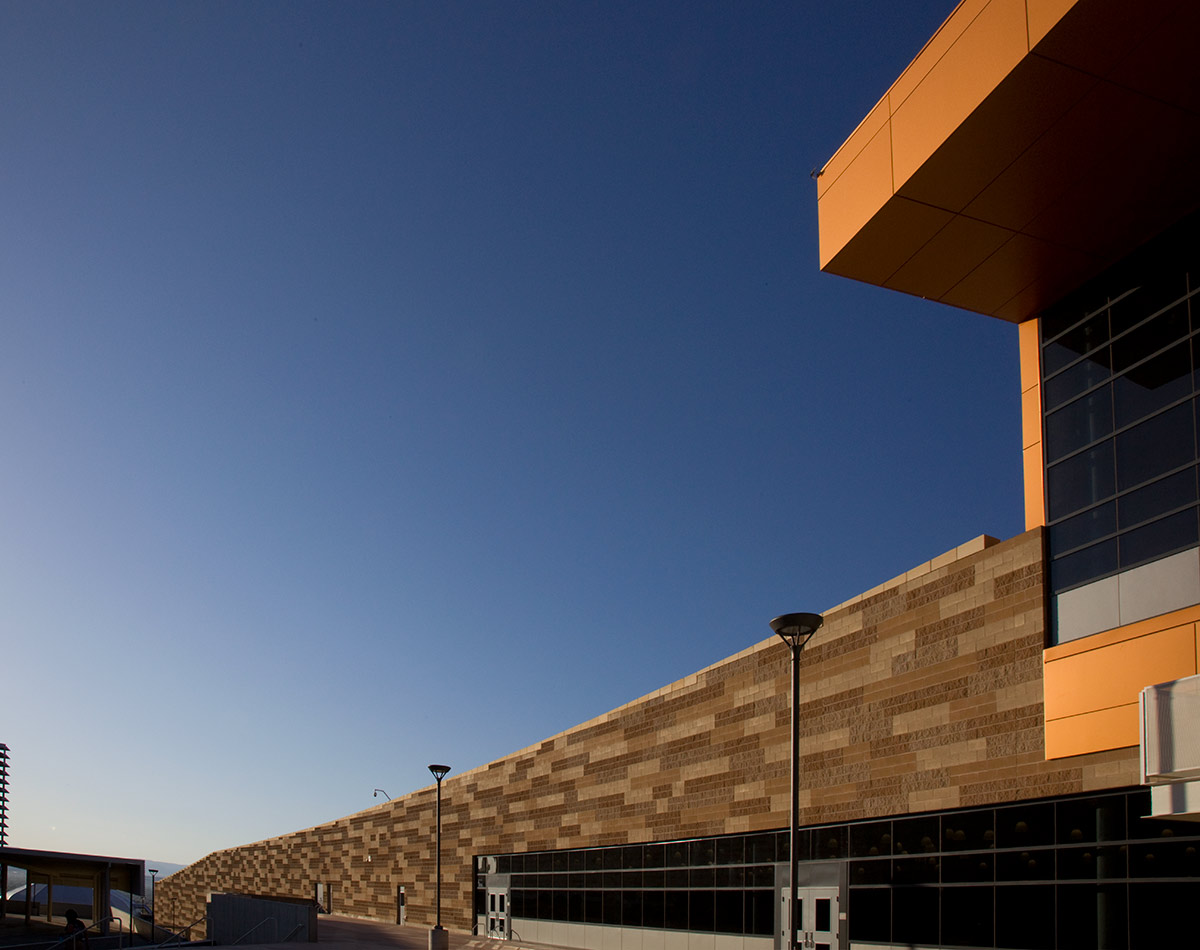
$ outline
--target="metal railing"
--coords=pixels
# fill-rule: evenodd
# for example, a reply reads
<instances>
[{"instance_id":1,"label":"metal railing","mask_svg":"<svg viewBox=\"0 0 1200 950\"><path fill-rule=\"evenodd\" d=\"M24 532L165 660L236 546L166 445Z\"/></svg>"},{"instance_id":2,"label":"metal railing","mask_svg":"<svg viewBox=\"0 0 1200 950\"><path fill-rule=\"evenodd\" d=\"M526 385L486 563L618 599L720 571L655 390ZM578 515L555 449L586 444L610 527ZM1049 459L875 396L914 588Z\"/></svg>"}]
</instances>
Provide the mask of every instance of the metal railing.
<instances>
[{"instance_id":1,"label":"metal railing","mask_svg":"<svg viewBox=\"0 0 1200 950\"><path fill-rule=\"evenodd\" d=\"M231 945L236 945L252 933L265 924L269 922L276 922L276 932L275 936L278 937L278 924L277 920L273 915L264 919L233 941Z\"/></svg>"},{"instance_id":2,"label":"metal railing","mask_svg":"<svg viewBox=\"0 0 1200 950\"><path fill-rule=\"evenodd\" d=\"M124 935L123 922L119 917L110 916L96 920L82 929L67 934L56 941L47 945L44 941L36 943L18 945L25 947L44 947L44 950L56 950L66 944L80 939L87 940L89 931L103 924L115 921L119 927L118 940ZM97 932L97 939L108 935L102 935ZM8 950L17 950L14 946Z\"/></svg>"},{"instance_id":3,"label":"metal railing","mask_svg":"<svg viewBox=\"0 0 1200 950\"><path fill-rule=\"evenodd\" d=\"M167 939L159 943L153 945L153 947L160 948L181 944L186 940L190 942L190 934L191 928L202 921L207 920L207 913L180 929L178 932L167 930L170 935ZM168 929L160 926L156 929Z\"/></svg>"}]
</instances>

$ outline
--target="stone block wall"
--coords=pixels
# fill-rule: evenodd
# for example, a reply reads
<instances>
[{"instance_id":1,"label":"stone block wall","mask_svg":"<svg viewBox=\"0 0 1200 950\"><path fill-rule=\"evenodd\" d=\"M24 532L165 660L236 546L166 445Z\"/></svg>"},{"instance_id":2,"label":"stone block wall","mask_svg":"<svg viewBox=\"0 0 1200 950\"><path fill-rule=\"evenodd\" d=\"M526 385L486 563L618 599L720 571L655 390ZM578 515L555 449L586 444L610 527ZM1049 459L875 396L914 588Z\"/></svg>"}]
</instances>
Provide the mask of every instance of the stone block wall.
<instances>
[{"instance_id":1,"label":"stone block wall","mask_svg":"<svg viewBox=\"0 0 1200 950\"><path fill-rule=\"evenodd\" d=\"M980 538L831 610L801 659L801 824L845 821L1080 792L1138 783L1136 748L1046 762L1042 680L1045 623L1043 529L1037 528L1003 543ZM472 923L473 857L480 855L617 844L783 828L789 823L789 652L778 639L768 639L698 673L533 746L467 772L449 776L443 784L443 924L468 931ZM405 886L409 924L432 925L434 910L434 786L314 828L212 854L159 884L159 919L184 925L202 915L207 894L222 891L312 898L317 882L332 886L332 912L395 921L398 886Z\"/></svg>"}]
</instances>

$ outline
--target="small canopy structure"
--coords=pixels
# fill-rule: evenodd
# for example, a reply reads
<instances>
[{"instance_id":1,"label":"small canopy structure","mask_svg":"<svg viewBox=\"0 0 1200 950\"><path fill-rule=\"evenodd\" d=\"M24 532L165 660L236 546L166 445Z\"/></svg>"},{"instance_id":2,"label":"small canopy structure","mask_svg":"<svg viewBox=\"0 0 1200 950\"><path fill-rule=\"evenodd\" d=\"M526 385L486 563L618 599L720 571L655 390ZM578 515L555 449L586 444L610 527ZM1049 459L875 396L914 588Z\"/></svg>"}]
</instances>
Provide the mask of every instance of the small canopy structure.
<instances>
[{"instance_id":1,"label":"small canopy structure","mask_svg":"<svg viewBox=\"0 0 1200 950\"><path fill-rule=\"evenodd\" d=\"M140 859L0 847L0 918L10 911L6 897L8 868L20 868L26 872L27 885L24 906L26 922L32 919L32 902L33 884L46 884L45 918L49 921L53 914L55 886L92 888L92 920L99 921L109 917L113 891L122 891L134 895L142 895L146 861ZM107 922L100 927L102 933L108 932Z\"/></svg>"}]
</instances>

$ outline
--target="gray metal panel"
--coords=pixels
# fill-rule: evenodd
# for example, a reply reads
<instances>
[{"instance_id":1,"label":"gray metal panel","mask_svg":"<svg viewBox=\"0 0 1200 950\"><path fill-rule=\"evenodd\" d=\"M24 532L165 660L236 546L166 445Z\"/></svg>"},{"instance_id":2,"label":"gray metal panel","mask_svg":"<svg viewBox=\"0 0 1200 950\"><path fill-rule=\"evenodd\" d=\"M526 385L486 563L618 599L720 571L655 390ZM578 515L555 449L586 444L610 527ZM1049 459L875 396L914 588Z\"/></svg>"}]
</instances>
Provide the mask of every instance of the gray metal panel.
<instances>
[{"instance_id":1,"label":"gray metal panel","mask_svg":"<svg viewBox=\"0 0 1200 950\"><path fill-rule=\"evenodd\" d=\"M1057 595L1055 599L1056 609L1055 643L1064 643L1120 626L1120 604L1118 576L1111 576Z\"/></svg>"},{"instance_id":2,"label":"gray metal panel","mask_svg":"<svg viewBox=\"0 0 1200 950\"><path fill-rule=\"evenodd\" d=\"M299 903L285 900L275 900L231 894L213 894L208 901L208 936L218 945L278 943L287 940L298 942L313 942L317 941L316 908L312 902Z\"/></svg>"},{"instance_id":3,"label":"gray metal panel","mask_svg":"<svg viewBox=\"0 0 1200 950\"><path fill-rule=\"evenodd\" d=\"M1200 553L1194 548L1118 574L1119 586L1120 624L1127 624L1200 603Z\"/></svg>"}]
</instances>

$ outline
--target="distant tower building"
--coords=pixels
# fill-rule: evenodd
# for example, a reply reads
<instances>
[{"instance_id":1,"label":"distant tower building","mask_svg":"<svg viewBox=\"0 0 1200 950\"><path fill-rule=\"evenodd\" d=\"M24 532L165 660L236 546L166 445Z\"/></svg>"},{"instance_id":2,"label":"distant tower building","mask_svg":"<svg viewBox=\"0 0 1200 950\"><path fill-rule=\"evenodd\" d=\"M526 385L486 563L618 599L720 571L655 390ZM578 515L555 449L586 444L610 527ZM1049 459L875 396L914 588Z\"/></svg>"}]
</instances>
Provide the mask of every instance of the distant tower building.
<instances>
[{"instance_id":1,"label":"distant tower building","mask_svg":"<svg viewBox=\"0 0 1200 950\"><path fill-rule=\"evenodd\" d=\"M7 828L6 821L9 747L5 744L0 743L0 847L6 846Z\"/></svg>"}]
</instances>

